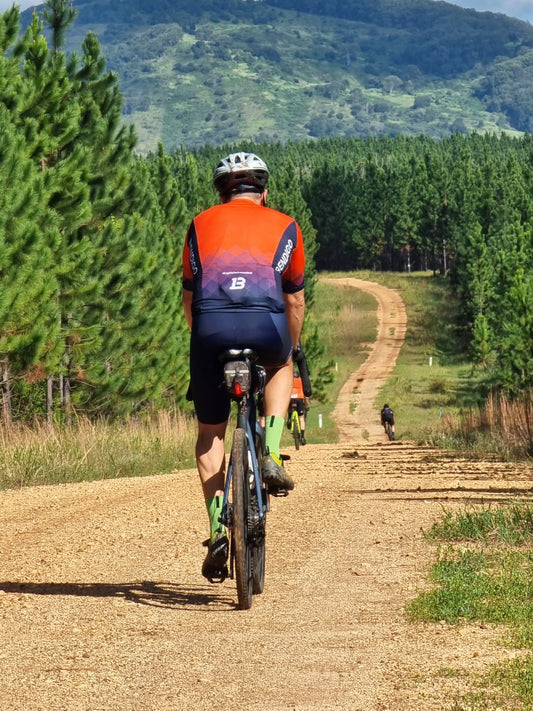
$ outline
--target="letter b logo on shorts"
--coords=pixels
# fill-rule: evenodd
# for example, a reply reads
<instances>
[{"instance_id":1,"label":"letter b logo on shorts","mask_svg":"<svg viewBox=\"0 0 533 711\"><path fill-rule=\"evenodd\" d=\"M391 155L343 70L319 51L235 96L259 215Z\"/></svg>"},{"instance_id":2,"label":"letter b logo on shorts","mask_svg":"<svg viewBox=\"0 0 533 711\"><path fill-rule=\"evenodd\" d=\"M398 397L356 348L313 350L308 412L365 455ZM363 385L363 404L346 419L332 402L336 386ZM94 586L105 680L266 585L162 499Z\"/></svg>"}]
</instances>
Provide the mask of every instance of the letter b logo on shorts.
<instances>
[{"instance_id":1,"label":"letter b logo on shorts","mask_svg":"<svg viewBox=\"0 0 533 711\"><path fill-rule=\"evenodd\" d=\"M231 281L231 284L229 288L231 290L241 290L245 288L246 284L246 278L241 276L239 277L233 277Z\"/></svg>"}]
</instances>

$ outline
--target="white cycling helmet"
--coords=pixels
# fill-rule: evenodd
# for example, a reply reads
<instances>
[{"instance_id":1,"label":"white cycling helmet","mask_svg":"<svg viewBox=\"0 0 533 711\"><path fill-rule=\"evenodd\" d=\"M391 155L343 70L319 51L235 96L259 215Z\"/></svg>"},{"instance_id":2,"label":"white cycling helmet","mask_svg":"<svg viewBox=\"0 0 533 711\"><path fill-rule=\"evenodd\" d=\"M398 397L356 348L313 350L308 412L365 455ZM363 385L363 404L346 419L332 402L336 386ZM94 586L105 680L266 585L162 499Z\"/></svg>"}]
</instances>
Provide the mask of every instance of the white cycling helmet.
<instances>
[{"instance_id":1,"label":"white cycling helmet","mask_svg":"<svg viewBox=\"0 0 533 711\"><path fill-rule=\"evenodd\" d=\"M243 151L231 154L221 160L215 169L213 176L213 184L221 196L227 196L232 193L239 192L252 192L263 193L268 179L269 173L266 163L255 154Z\"/></svg>"}]
</instances>

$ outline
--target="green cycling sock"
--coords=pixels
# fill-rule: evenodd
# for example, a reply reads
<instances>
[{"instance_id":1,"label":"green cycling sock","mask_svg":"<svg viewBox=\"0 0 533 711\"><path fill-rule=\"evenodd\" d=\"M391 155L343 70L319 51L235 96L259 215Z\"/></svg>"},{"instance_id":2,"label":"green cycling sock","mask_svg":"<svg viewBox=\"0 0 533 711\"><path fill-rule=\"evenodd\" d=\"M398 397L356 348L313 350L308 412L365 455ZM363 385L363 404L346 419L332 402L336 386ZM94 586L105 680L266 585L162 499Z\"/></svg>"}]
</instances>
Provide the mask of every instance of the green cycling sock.
<instances>
[{"instance_id":1,"label":"green cycling sock","mask_svg":"<svg viewBox=\"0 0 533 711\"><path fill-rule=\"evenodd\" d=\"M219 519L222 513L223 497L219 495L205 500L210 522L210 535L211 537L218 531L224 528Z\"/></svg>"},{"instance_id":2,"label":"green cycling sock","mask_svg":"<svg viewBox=\"0 0 533 711\"><path fill-rule=\"evenodd\" d=\"M265 435L265 447L268 453L275 455L279 460L280 456L280 444L285 422L284 418L277 416L270 416L266 418Z\"/></svg>"}]
</instances>

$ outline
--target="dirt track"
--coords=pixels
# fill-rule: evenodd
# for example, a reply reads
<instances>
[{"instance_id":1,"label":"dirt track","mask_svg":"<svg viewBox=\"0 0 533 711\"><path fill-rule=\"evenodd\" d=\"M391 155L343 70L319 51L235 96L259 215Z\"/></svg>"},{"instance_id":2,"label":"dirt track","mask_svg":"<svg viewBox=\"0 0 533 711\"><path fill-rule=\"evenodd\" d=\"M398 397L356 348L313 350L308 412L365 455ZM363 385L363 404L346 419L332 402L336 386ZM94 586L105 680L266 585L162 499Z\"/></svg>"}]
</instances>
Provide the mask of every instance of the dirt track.
<instances>
[{"instance_id":1,"label":"dirt track","mask_svg":"<svg viewBox=\"0 0 533 711\"><path fill-rule=\"evenodd\" d=\"M155 477L9 491L1 494L0 563L0 710L19 711L198 711L225 708L234 711L417 711L450 709L455 698L469 691L468 673L485 670L493 661L514 656L500 643L501 631L473 626L450 630L446 625L408 624L403 615L404 604L424 588L432 554L420 533L447 508L531 494L531 469L512 465L454 460L432 450L403 443L385 443L381 430L372 429L378 414L365 409L369 392L386 375L367 361L360 373L344 392L360 406L343 425L340 445L309 445L293 455L289 465L298 485L287 499L273 501L268 526L266 587L248 612L235 610L236 596L232 581L213 587L200 574L207 520L195 471L184 471ZM385 336L399 351L404 312L395 306ZM375 294L384 303L396 297L380 287ZM387 343L379 342L369 356L380 354ZM364 425L370 437L365 441L356 435Z\"/></svg>"}]
</instances>

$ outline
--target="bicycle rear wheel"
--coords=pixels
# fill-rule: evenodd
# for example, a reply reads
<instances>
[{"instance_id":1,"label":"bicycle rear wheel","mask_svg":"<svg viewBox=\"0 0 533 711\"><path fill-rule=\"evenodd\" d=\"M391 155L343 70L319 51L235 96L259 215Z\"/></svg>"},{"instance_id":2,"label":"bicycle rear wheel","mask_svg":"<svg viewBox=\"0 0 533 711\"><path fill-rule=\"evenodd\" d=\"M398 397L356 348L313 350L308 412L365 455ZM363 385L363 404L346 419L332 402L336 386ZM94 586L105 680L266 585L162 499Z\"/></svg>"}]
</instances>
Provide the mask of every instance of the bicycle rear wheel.
<instances>
[{"instance_id":1,"label":"bicycle rear wheel","mask_svg":"<svg viewBox=\"0 0 533 711\"><path fill-rule=\"evenodd\" d=\"M233 528L233 537L235 561L235 575L239 605L242 610L251 608L254 583L253 572L252 547L250 543L249 528L250 496L249 467L246 432L241 427L235 430L231 455L232 469Z\"/></svg>"},{"instance_id":2,"label":"bicycle rear wheel","mask_svg":"<svg viewBox=\"0 0 533 711\"><path fill-rule=\"evenodd\" d=\"M386 432L389 440L392 441L394 440L394 434L392 430L392 426L390 422L387 422L386 425Z\"/></svg>"}]
</instances>

